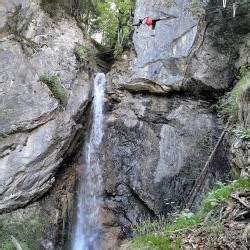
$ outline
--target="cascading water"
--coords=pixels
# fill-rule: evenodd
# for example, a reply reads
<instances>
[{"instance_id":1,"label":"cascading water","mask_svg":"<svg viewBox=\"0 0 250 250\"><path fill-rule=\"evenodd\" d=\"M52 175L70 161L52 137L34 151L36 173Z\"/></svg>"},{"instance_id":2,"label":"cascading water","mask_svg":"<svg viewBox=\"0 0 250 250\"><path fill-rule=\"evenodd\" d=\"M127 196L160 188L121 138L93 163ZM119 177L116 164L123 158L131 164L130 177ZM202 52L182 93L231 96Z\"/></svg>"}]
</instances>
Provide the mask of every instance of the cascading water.
<instances>
[{"instance_id":1,"label":"cascading water","mask_svg":"<svg viewBox=\"0 0 250 250\"><path fill-rule=\"evenodd\" d=\"M101 224L99 218L100 206L101 201L100 197L102 189L101 163L98 154L98 148L102 140L103 134L103 123L104 119L103 110L104 103L105 77L104 73L98 73L94 80L94 88L93 111L93 120L91 128L89 140L85 148L85 157L86 167L80 181L77 198L77 212L72 245L72 250L96 250L100 249L99 239L99 233L101 230Z\"/></svg>"}]
</instances>

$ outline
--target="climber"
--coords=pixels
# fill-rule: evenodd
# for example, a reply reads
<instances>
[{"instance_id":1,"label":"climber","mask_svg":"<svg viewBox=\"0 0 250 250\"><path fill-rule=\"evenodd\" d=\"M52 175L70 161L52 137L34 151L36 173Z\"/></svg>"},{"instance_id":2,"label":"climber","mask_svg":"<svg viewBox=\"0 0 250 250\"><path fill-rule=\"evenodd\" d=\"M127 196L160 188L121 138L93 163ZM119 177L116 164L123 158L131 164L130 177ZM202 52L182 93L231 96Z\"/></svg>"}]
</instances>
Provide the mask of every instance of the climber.
<instances>
[{"instance_id":1,"label":"climber","mask_svg":"<svg viewBox=\"0 0 250 250\"><path fill-rule=\"evenodd\" d=\"M152 28L153 32L152 36L155 36L155 30L156 24L159 20L160 21L172 18L177 18L174 16L169 16L161 17L156 19L152 19L148 16L147 15L145 22L145 24Z\"/></svg>"},{"instance_id":2,"label":"climber","mask_svg":"<svg viewBox=\"0 0 250 250\"><path fill-rule=\"evenodd\" d=\"M171 18L177 18L174 16L168 16L155 19L152 19L148 16L142 19L139 19L139 22L136 24L131 25L133 26L137 26L139 29L140 25L145 24L150 27L151 27L153 31L153 35L152 36L156 35L155 34L155 31L156 23L159 21L165 20Z\"/></svg>"}]
</instances>

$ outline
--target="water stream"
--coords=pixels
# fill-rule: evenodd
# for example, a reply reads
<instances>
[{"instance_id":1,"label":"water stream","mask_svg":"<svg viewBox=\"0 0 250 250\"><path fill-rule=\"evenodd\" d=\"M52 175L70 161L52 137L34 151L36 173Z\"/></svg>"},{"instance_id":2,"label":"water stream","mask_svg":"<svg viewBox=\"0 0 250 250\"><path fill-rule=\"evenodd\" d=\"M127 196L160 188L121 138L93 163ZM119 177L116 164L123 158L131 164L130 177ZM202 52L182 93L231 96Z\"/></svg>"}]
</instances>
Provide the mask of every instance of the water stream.
<instances>
[{"instance_id":1,"label":"water stream","mask_svg":"<svg viewBox=\"0 0 250 250\"><path fill-rule=\"evenodd\" d=\"M93 111L93 119L88 143L85 146L85 164L86 166L82 174L77 195L77 208L76 221L73 234L72 250L96 250L100 249L99 238L99 234L102 228L99 217L100 217L100 210L102 185L101 164L98 154L98 148L102 140L103 134L103 130L104 116L103 112L105 84L105 75L102 73L98 73L94 80L94 88Z\"/></svg>"}]
</instances>

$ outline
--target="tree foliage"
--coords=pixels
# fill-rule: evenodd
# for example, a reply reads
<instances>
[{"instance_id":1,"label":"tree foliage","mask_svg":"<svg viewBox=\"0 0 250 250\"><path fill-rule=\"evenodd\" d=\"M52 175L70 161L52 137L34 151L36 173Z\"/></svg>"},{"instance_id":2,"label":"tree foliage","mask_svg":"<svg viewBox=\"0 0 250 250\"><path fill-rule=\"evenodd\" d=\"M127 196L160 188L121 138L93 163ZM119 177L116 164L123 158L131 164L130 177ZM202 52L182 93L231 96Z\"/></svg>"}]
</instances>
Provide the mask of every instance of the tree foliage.
<instances>
[{"instance_id":1,"label":"tree foliage","mask_svg":"<svg viewBox=\"0 0 250 250\"><path fill-rule=\"evenodd\" d=\"M127 37L129 32L129 28L128 26L130 22L131 18L133 0L107 0L105 1L98 1L96 5L98 13L98 20L97 25L98 29L102 31L104 36L104 43L112 47L115 43L122 44Z\"/></svg>"},{"instance_id":2,"label":"tree foliage","mask_svg":"<svg viewBox=\"0 0 250 250\"><path fill-rule=\"evenodd\" d=\"M134 0L92 0L91 10L87 12L81 14L81 18L87 25L88 30L91 32L97 32L101 33L102 37L102 44L114 51L114 55L118 56L121 52L123 48L128 42L130 31L130 26L132 19L132 13L134 5Z\"/></svg>"},{"instance_id":3,"label":"tree foliage","mask_svg":"<svg viewBox=\"0 0 250 250\"><path fill-rule=\"evenodd\" d=\"M55 13L58 13L60 8L65 9L67 13L73 15L78 21L88 34L98 33L102 36L102 40L101 44L108 48L113 52L115 56L119 55L122 51L124 47L128 42L130 31L131 24L132 20L132 14L135 2L135 0L67 0L69 1L61 0L42 0L41 3L42 7L52 16L55 16Z\"/></svg>"}]
</instances>

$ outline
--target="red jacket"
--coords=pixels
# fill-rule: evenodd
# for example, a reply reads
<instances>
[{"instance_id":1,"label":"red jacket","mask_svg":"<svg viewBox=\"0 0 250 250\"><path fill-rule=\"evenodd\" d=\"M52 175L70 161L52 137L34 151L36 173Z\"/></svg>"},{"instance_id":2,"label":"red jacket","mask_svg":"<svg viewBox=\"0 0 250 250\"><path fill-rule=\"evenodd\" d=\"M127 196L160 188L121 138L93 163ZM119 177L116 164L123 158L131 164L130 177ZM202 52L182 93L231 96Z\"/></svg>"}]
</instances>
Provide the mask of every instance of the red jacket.
<instances>
[{"instance_id":1,"label":"red jacket","mask_svg":"<svg viewBox=\"0 0 250 250\"><path fill-rule=\"evenodd\" d=\"M152 19L150 17L146 17L145 24L148 24L146 25L151 26L152 24Z\"/></svg>"}]
</instances>

